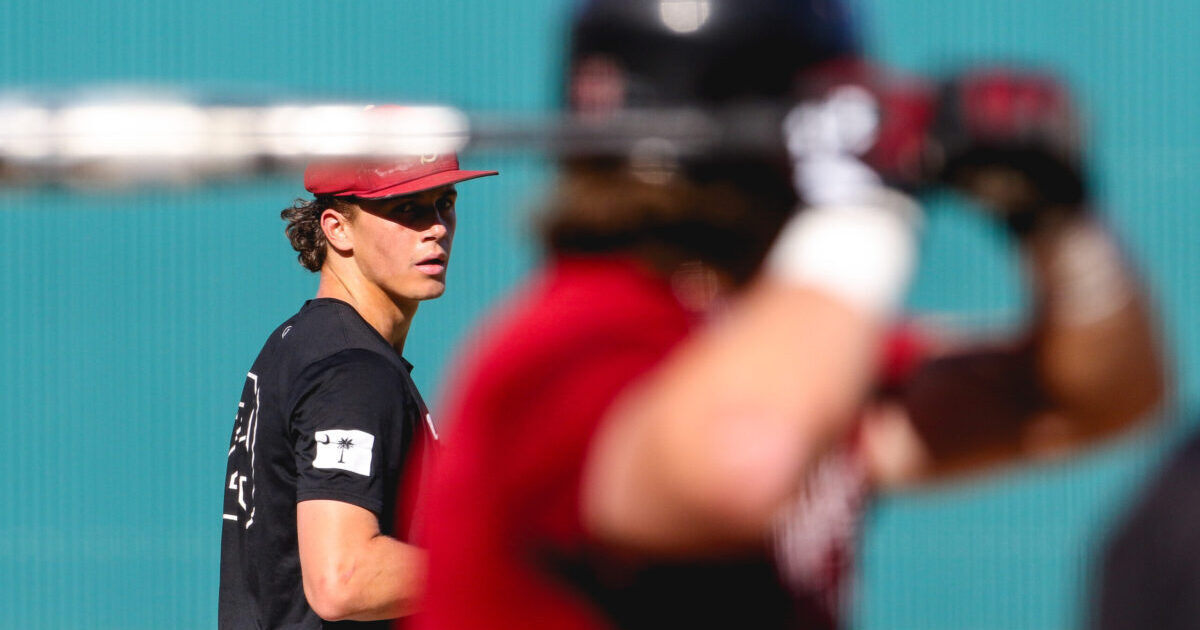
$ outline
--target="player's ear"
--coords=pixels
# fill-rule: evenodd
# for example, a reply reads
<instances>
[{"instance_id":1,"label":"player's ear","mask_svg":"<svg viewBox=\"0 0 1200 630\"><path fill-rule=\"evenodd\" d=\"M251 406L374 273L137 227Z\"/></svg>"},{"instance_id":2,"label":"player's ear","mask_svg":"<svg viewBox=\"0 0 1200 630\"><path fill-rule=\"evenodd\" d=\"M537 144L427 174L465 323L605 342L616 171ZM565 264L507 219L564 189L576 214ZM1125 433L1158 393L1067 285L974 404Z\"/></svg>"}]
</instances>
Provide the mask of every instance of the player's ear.
<instances>
[{"instance_id":1,"label":"player's ear","mask_svg":"<svg viewBox=\"0 0 1200 630\"><path fill-rule=\"evenodd\" d=\"M338 251L347 252L353 250L353 232L348 214L335 209L330 208L324 210L320 217L320 227L329 245Z\"/></svg>"}]
</instances>

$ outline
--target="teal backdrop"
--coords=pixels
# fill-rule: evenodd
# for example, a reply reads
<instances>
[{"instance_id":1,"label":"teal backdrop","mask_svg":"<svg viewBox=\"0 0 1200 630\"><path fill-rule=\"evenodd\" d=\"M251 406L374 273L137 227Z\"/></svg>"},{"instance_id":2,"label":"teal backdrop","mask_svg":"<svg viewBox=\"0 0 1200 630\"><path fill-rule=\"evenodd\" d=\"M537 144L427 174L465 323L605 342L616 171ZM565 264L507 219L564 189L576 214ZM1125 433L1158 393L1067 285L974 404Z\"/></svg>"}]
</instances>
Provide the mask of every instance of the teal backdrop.
<instances>
[{"instance_id":1,"label":"teal backdrop","mask_svg":"<svg viewBox=\"0 0 1200 630\"><path fill-rule=\"evenodd\" d=\"M0 628L209 628L215 626L218 552L225 453L244 374L267 333L315 291L315 277L299 268L282 234L278 211L303 192L297 174L187 188L87 191L68 189L0 189L0 237L8 264L0 277L0 429L5 438L0 473ZM1066 77L1090 113L1093 169L1106 216L1123 234L1130 255L1145 272L1161 309L1178 390L1160 428L1074 461L881 500L869 515L853 606L853 626L881 630L1058 630L1083 624L1096 553L1120 508L1171 443L1188 427L1186 412L1200 393L1200 333L1193 324L1200 306L1193 270L1200 267L1200 179L1194 172L1200 153L1198 3L1186 0L873 0L863 5L868 45L881 59L911 71L934 73L992 59L1052 67ZM161 85L244 94L449 103L474 111L530 111L554 107L563 0L106 0L5 0L0 3L0 89L64 89L111 84ZM466 154L469 167L499 168L504 175L463 185L450 291L445 298L422 306L407 347L418 383L433 401L456 353L469 351L469 331L537 259L526 222L549 171L542 157L526 153ZM1017 262L998 231L951 198L931 202L924 256L911 306L967 325L1010 322L1024 303Z\"/></svg>"}]
</instances>

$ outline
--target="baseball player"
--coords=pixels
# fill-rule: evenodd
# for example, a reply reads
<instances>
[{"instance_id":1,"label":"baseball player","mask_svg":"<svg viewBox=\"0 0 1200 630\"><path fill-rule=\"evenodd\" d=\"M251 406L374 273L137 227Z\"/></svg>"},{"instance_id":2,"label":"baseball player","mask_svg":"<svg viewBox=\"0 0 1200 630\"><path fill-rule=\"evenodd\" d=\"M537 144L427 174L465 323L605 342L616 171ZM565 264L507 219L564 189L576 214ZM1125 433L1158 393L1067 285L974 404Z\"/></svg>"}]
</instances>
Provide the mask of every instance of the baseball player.
<instances>
[{"instance_id":1,"label":"baseball player","mask_svg":"<svg viewBox=\"0 0 1200 630\"><path fill-rule=\"evenodd\" d=\"M388 620L409 614L424 582L425 557L411 525L411 506L424 471L424 455L437 438L425 405L409 374L412 367L401 355L419 303L443 294L456 222L456 183L497 173L461 170L455 154L418 156L378 162L361 160L314 162L304 174L305 188L315 196L283 211L287 234L304 267L321 275L316 297L272 332L247 375L232 434L226 474L220 573L219 628L388 628Z\"/></svg>"},{"instance_id":2,"label":"baseball player","mask_svg":"<svg viewBox=\"0 0 1200 630\"><path fill-rule=\"evenodd\" d=\"M1055 453L1117 432L1143 416L1160 398L1163 369L1142 292L1103 225L1090 213L1074 135L1057 132L1071 121L1069 104L1055 81L1023 73L968 73L948 83L937 100L862 61L852 18L836 0L712 0L705 2L586 0L574 12L566 92L571 111L593 122L655 106L710 110L735 120L753 103L783 103L778 147L694 155L653 139L622 153L576 154L565 160L541 226L548 262L489 324L478 352L459 370L449 407L451 434L430 496L430 579L420 627L433 629L747 627L834 628L861 506L878 489ZM911 269L920 210L911 194L934 182L947 182L983 201L1008 225L1030 269L1035 301L1028 330L1006 342L947 346L893 324Z\"/></svg>"}]
</instances>

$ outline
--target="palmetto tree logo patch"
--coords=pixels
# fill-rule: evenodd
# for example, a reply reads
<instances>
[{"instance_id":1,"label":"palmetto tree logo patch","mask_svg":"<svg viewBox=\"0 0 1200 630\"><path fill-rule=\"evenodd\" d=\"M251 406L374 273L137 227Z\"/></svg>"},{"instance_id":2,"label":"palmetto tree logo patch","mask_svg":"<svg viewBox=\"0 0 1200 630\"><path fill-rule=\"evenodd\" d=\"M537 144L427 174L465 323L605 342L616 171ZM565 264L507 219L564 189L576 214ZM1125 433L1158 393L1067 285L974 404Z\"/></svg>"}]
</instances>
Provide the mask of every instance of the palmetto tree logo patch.
<instances>
[{"instance_id":1,"label":"palmetto tree logo patch","mask_svg":"<svg viewBox=\"0 0 1200 630\"><path fill-rule=\"evenodd\" d=\"M344 470L365 476L370 476L370 471L374 436L363 431L353 430L334 429L315 432L316 454L313 463L314 468Z\"/></svg>"}]
</instances>

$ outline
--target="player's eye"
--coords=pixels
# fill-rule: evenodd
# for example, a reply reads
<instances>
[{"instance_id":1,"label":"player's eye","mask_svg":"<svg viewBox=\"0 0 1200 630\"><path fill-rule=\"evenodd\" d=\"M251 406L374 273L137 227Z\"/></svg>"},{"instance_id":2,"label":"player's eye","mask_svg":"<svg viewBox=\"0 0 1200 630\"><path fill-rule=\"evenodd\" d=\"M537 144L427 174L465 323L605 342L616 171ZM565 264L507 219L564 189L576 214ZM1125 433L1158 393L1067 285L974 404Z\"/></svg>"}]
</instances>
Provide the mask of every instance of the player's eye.
<instances>
[{"instance_id":1,"label":"player's eye","mask_svg":"<svg viewBox=\"0 0 1200 630\"><path fill-rule=\"evenodd\" d=\"M455 198L448 196L440 197L435 203L436 209L440 212L447 212L453 209L455 205Z\"/></svg>"},{"instance_id":2,"label":"player's eye","mask_svg":"<svg viewBox=\"0 0 1200 630\"><path fill-rule=\"evenodd\" d=\"M416 210L416 205L411 203L403 203L396 206L392 209L392 214L397 215L407 215L412 213Z\"/></svg>"}]
</instances>

